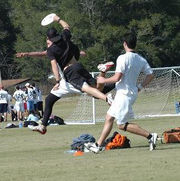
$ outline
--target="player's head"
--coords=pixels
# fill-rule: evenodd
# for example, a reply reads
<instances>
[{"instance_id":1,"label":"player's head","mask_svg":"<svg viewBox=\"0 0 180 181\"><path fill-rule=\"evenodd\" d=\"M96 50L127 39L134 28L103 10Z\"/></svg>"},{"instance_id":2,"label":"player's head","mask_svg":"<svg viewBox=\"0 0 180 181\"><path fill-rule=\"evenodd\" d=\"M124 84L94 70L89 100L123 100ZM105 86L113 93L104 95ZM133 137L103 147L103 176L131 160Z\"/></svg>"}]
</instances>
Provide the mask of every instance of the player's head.
<instances>
[{"instance_id":1,"label":"player's head","mask_svg":"<svg viewBox=\"0 0 180 181\"><path fill-rule=\"evenodd\" d=\"M136 33L130 32L132 33L126 33L123 37L123 43L124 47L126 44L128 48L133 49L136 47L137 38L135 34Z\"/></svg>"},{"instance_id":2,"label":"player's head","mask_svg":"<svg viewBox=\"0 0 180 181\"><path fill-rule=\"evenodd\" d=\"M47 34L47 40L49 40L54 43L54 42L58 42L61 38L61 37L55 28L49 28L47 31L46 36Z\"/></svg>"},{"instance_id":3,"label":"player's head","mask_svg":"<svg viewBox=\"0 0 180 181\"><path fill-rule=\"evenodd\" d=\"M25 86L26 87L30 87L30 83L26 83Z\"/></svg>"},{"instance_id":4,"label":"player's head","mask_svg":"<svg viewBox=\"0 0 180 181\"><path fill-rule=\"evenodd\" d=\"M33 81L32 86L35 87L35 83Z\"/></svg>"}]
</instances>

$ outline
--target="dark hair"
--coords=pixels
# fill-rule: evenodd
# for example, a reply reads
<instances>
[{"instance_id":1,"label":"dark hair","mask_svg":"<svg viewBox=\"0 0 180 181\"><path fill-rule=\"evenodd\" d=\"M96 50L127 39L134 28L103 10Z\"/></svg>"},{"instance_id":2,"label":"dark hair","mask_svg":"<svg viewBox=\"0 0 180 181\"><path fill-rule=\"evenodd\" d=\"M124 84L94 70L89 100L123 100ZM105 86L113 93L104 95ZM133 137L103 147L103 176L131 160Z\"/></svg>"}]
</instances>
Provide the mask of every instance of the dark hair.
<instances>
[{"instance_id":1,"label":"dark hair","mask_svg":"<svg viewBox=\"0 0 180 181\"><path fill-rule=\"evenodd\" d=\"M16 88L18 90L21 88L17 85Z\"/></svg>"},{"instance_id":2,"label":"dark hair","mask_svg":"<svg viewBox=\"0 0 180 181\"><path fill-rule=\"evenodd\" d=\"M32 83L32 86L35 87L35 83Z\"/></svg>"},{"instance_id":3,"label":"dark hair","mask_svg":"<svg viewBox=\"0 0 180 181\"><path fill-rule=\"evenodd\" d=\"M123 42L127 42L126 43L128 47L129 48L134 49L136 46L137 38L135 33L131 32L132 33L126 33L123 37Z\"/></svg>"},{"instance_id":4,"label":"dark hair","mask_svg":"<svg viewBox=\"0 0 180 181\"><path fill-rule=\"evenodd\" d=\"M56 42L60 40L61 38L61 37L55 28L51 27L53 28L50 28L48 29L46 34L49 40L53 42Z\"/></svg>"}]
</instances>

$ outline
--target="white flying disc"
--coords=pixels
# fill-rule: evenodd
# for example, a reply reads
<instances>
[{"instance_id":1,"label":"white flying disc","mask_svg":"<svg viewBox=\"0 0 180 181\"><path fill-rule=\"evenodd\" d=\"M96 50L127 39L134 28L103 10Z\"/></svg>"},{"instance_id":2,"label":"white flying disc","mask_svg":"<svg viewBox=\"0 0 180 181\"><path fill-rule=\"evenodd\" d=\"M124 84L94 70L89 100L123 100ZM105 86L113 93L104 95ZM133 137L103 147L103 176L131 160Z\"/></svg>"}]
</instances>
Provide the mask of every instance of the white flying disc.
<instances>
[{"instance_id":1,"label":"white flying disc","mask_svg":"<svg viewBox=\"0 0 180 181\"><path fill-rule=\"evenodd\" d=\"M54 20L53 18L55 18L53 17L57 15L53 13L52 13L50 14L49 14L43 18L42 22L41 20L41 25L44 26L51 24Z\"/></svg>"}]
</instances>

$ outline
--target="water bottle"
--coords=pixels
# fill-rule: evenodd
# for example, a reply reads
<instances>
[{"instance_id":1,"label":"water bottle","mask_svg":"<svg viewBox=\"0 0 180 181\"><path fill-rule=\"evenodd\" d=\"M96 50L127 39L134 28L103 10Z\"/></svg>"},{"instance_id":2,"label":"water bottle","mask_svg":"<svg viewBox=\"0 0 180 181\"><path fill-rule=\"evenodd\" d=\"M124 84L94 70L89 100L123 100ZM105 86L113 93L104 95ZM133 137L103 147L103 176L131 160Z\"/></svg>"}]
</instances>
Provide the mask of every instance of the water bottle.
<instances>
[{"instance_id":1,"label":"water bottle","mask_svg":"<svg viewBox=\"0 0 180 181\"><path fill-rule=\"evenodd\" d=\"M75 150L67 150L69 151L64 151L66 152L64 153L73 154L77 151Z\"/></svg>"},{"instance_id":2,"label":"water bottle","mask_svg":"<svg viewBox=\"0 0 180 181\"><path fill-rule=\"evenodd\" d=\"M23 126L23 125L22 121L19 121L19 128L22 128Z\"/></svg>"}]
</instances>

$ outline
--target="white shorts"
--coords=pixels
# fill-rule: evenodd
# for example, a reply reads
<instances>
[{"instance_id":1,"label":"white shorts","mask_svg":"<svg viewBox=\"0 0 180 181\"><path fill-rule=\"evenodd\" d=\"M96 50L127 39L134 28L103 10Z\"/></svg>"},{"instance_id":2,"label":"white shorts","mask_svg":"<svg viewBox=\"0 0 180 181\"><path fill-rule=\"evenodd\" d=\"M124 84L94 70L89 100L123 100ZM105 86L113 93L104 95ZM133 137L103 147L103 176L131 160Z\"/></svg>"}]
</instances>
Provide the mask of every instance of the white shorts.
<instances>
[{"instance_id":1,"label":"white shorts","mask_svg":"<svg viewBox=\"0 0 180 181\"><path fill-rule=\"evenodd\" d=\"M68 94L76 93L81 94L83 93L79 90L75 88L71 84L67 82L63 79L61 79L59 89L55 90L52 89L51 92L52 94L58 97L62 97L67 95Z\"/></svg>"},{"instance_id":2,"label":"white shorts","mask_svg":"<svg viewBox=\"0 0 180 181\"><path fill-rule=\"evenodd\" d=\"M137 97L137 95L132 95L128 96L124 94L120 93L122 92L117 92L114 100L111 106L107 112L107 114L108 114L113 117L117 119L117 124L120 125L124 124L129 121L129 120L134 118L134 113L132 107Z\"/></svg>"},{"instance_id":3,"label":"white shorts","mask_svg":"<svg viewBox=\"0 0 180 181\"><path fill-rule=\"evenodd\" d=\"M19 112L19 111L24 112L24 103L22 102L16 102L14 106L14 109Z\"/></svg>"}]
</instances>

